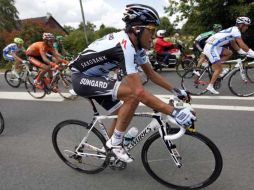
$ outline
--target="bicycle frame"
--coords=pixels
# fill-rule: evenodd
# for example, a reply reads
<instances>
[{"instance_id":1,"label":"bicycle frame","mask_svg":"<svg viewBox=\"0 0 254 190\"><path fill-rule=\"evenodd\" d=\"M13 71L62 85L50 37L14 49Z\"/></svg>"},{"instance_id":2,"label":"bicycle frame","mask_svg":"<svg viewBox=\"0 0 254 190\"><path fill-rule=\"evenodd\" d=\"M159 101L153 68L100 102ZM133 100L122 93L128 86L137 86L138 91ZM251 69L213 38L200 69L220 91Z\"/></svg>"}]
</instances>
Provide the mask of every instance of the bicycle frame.
<instances>
[{"instance_id":1,"label":"bicycle frame","mask_svg":"<svg viewBox=\"0 0 254 190\"><path fill-rule=\"evenodd\" d=\"M149 112L144 112L140 113L134 113L134 117L145 117L152 118L152 120L137 136L137 137L132 140L125 148L128 152L130 151L149 134L158 130L164 142L167 147L169 152L178 168L182 166L182 165L179 159L178 159L180 156L171 140L177 139L184 135L186 128L183 127L176 123L176 122L172 117L168 116L165 118L168 118L164 120L161 113ZM91 156L103 158L107 157L105 155L101 155L88 153L79 152L79 149L83 147L83 146L91 149L92 150L99 152L103 152L102 150L87 143L87 138L88 138L91 131L96 125L98 121L98 123L100 127L99 130L106 140L110 139L109 138L102 120L107 119L114 119L118 117L117 115L106 116L104 115L99 115L95 106L92 100L93 99L89 99L91 104L92 104L94 112L94 116L91 123L89 124L90 128L86 135L82 140L78 146L75 151L76 152L78 156ZM172 135L168 135L166 130L171 128L169 127L172 127L168 124L171 123L178 126L180 129L178 133ZM156 124L152 122L154 122L159 122Z\"/></svg>"}]
</instances>

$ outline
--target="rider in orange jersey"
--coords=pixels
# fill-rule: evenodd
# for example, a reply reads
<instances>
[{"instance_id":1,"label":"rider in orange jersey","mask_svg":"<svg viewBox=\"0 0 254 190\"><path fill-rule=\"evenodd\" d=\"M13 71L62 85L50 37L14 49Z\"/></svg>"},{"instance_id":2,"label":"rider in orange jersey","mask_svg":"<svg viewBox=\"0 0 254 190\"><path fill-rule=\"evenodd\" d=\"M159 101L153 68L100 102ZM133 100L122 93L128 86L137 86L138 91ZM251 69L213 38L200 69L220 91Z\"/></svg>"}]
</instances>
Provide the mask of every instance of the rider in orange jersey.
<instances>
[{"instance_id":1,"label":"rider in orange jersey","mask_svg":"<svg viewBox=\"0 0 254 190\"><path fill-rule=\"evenodd\" d=\"M49 33L43 33L43 41L37 42L34 43L30 45L26 51L26 55L27 55L30 62L34 65L42 69L39 73L34 82L35 86L41 89L44 87L41 84L41 79L48 71L49 73L49 77L52 78L52 72L50 72L51 67L56 68L54 69L59 69L59 64L58 66L57 62L60 62L68 64L68 61L65 60L60 58L56 51L53 47L53 45L55 38L53 34Z\"/></svg>"}]
</instances>

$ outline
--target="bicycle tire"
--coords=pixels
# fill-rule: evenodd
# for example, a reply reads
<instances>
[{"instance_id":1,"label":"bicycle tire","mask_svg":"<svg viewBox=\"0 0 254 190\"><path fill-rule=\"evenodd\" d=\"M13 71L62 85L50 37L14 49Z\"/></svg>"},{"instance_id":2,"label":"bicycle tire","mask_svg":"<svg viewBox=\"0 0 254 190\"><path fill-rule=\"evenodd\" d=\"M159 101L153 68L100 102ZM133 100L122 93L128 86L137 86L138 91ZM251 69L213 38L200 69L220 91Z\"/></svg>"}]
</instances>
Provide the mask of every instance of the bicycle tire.
<instances>
[{"instance_id":1,"label":"bicycle tire","mask_svg":"<svg viewBox=\"0 0 254 190\"><path fill-rule=\"evenodd\" d=\"M16 77L16 75L12 73L12 70L6 70L4 74L4 77L8 85L9 85L14 88L18 88L19 87L21 83L21 79Z\"/></svg>"},{"instance_id":2,"label":"bicycle tire","mask_svg":"<svg viewBox=\"0 0 254 190\"><path fill-rule=\"evenodd\" d=\"M254 67L248 66L245 68L247 81L244 81L241 76L240 71L240 69L235 70L230 76L228 82L228 86L231 92L235 95L241 97L248 97L254 95Z\"/></svg>"},{"instance_id":3,"label":"bicycle tire","mask_svg":"<svg viewBox=\"0 0 254 190\"><path fill-rule=\"evenodd\" d=\"M0 133L1 135L4 130L4 119L2 114L0 111Z\"/></svg>"},{"instance_id":4,"label":"bicycle tire","mask_svg":"<svg viewBox=\"0 0 254 190\"><path fill-rule=\"evenodd\" d=\"M41 98L45 97L46 93L45 89L39 89L34 86L34 76L29 74L30 73L28 73L25 80L25 87L28 93L33 97L37 99L43 99Z\"/></svg>"},{"instance_id":5,"label":"bicycle tire","mask_svg":"<svg viewBox=\"0 0 254 190\"><path fill-rule=\"evenodd\" d=\"M190 92L191 95L201 95L207 92L207 90L206 89L210 81L211 77L210 71L204 68L205 69L195 68L196 72L197 70L200 74L200 76L198 76L193 73L194 69L193 68L185 72L182 78L181 83L181 87L186 90Z\"/></svg>"},{"instance_id":6,"label":"bicycle tire","mask_svg":"<svg viewBox=\"0 0 254 190\"><path fill-rule=\"evenodd\" d=\"M67 75L62 75L61 77L61 74L56 82L58 90L59 95L64 98L68 100L72 100L76 98L78 96L74 96L69 92L72 88L73 90L71 76Z\"/></svg>"},{"instance_id":7,"label":"bicycle tire","mask_svg":"<svg viewBox=\"0 0 254 190\"><path fill-rule=\"evenodd\" d=\"M223 162L221 154L219 150L213 142L205 136L199 133L186 131L185 135L179 139L173 141L181 157L181 160L183 163L182 167L178 168L174 163L172 159L164 142L160 136L159 132L154 133L153 135L148 138L143 147L141 157L142 155L142 162L147 172L151 176L157 181L162 184L170 188L179 189L198 189L203 188L211 184L220 176L223 166ZM175 133L179 131L179 129L172 128L170 133ZM164 162L162 160L165 158L171 162ZM164 157L160 157L163 153L163 149L165 154ZM196 182L192 182L192 180L201 180ZM165 169L169 166L171 167L168 167L169 171ZM188 170L184 173L186 168ZM158 163L161 161L162 163Z\"/></svg>"},{"instance_id":8,"label":"bicycle tire","mask_svg":"<svg viewBox=\"0 0 254 190\"><path fill-rule=\"evenodd\" d=\"M85 157L77 156L75 152L74 152L77 147L83 138L86 136L87 132L91 127L85 122L77 120L67 120L58 124L54 129L52 135L52 141L54 149L61 160L71 168L84 173L90 174L94 174L102 171L106 168L109 163L109 156L104 159L93 157L90 160L89 157ZM102 134L94 127L91 131L87 140L88 143L92 141L92 145L100 148L104 147L106 151L106 141ZM82 152L86 151L93 154L96 152L93 150L86 150L86 147L82 147ZM71 143L71 145L63 146L59 143L65 142L67 144ZM67 147L71 149L72 150L68 150ZM94 165L97 163L98 161L98 165ZM89 161L93 164L88 163ZM66 155L71 153L71 155ZM73 142L70 141L73 140ZM64 148L64 150L61 149ZM90 168L87 167L92 167Z\"/></svg>"},{"instance_id":9,"label":"bicycle tire","mask_svg":"<svg viewBox=\"0 0 254 190\"><path fill-rule=\"evenodd\" d=\"M197 64L196 64L194 60L190 59L187 59L183 60L180 64L179 62L176 66L176 73L179 75L177 76L183 77L183 76L187 70L193 69Z\"/></svg>"}]
</instances>

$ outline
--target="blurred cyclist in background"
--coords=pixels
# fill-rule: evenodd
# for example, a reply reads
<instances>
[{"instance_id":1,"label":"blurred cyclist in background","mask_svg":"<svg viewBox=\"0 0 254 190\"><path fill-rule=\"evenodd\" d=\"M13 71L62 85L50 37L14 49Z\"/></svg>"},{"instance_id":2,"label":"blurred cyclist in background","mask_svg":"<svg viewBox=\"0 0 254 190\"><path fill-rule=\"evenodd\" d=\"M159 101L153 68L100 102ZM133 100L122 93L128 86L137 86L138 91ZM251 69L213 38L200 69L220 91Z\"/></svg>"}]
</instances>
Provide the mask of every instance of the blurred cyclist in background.
<instances>
[{"instance_id":1,"label":"blurred cyclist in background","mask_svg":"<svg viewBox=\"0 0 254 190\"><path fill-rule=\"evenodd\" d=\"M64 42L64 37L62 36L56 36L56 39L53 45L54 48L56 49L57 53L61 55L61 59L62 57L63 59L67 56L69 56L69 53L65 50L63 42Z\"/></svg>"},{"instance_id":2,"label":"blurred cyclist in background","mask_svg":"<svg viewBox=\"0 0 254 190\"><path fill-rule=\"evenodd\" d=\"M21 57L17 55L20 51L21 52L25 53L25 48L23 47L24 41L20 38L16 37L15 39L14 37L14 43L12 43L6 46L3 50L3 58L8 61L13 62L14 62L14 67L16 68L12 71L14 72L13 74L18 78L20 77L18 73L19 73L21 68L20 69L20 64L22 63L26 63L26 60L22 59Z\"/></svg>"},{"instance_id":3,"label":"blurred cyclist in background","mask_svg":"<svg viewBox=\"0 0 254 190\"><path fill-rule=\"evenodd\" d=\"M53 48L53 44L55 39L54 35L50 33L43 33L42 37L43 41L36 42L30 45L26 51L26 55L27 55L30 62L34 65L39 68L41 68L41 70L38 75L34 81L34 85L39 89L43 89L43 85L41 83L41 79L48 71L49 75L49 76L52 80L52 72L50 72L50 68L59 69L59 65L56 63L61 62L68 64L68 61L65 60L61 58L60 57L56 50Z\"/></svg>"},{"instance_id":4,"label":"blurred cyclist in background","mask_svg":"<svg viewBox=\"0 0 254 190\"><path fill-rule=\"evenodd\" d=\"M231 47L235 50L240 54L246 54L251 57L254 57L254 51L247 46L244 42L241 37L241 33L247 32L246 31L251 23L251 20L247 17L238 17L236 20L236 25L232 27L223 30L213 35L207 39L203 52L206 55L213 67L214 71L213 75L209 84L207 87L207 90L214 94L219 94L219 92L214 89L213 85L214 83L217 79L222 70L222 66L223 62L229 59L232 54L232 50L222 47L225 45L230 43Z\"/></svg>"}]
</instances>

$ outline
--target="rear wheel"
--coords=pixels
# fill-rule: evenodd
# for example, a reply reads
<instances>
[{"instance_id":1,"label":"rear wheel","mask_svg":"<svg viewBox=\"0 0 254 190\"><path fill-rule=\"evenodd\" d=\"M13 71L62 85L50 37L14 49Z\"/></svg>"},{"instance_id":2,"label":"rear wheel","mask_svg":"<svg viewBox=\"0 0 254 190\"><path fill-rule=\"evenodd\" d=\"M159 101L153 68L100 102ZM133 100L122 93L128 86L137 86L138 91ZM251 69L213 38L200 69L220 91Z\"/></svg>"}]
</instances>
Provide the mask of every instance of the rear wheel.
<instances>
[{"instance_id":1,"label":"rear wheel","mask_svg":"<svg viewBox=\"0 0 254 190\"><path fill-rule=\"evenodd\" d=\"M186 71L191 69L196 66L196 64L195 60L191 59L187 59L183 60L180 64L179 62L176 66L176 72L180 77L184 77L183 76Z\"/></svg>"},{"instance_id":2,"label":"rear wheel","mask_svg":"<svg viewBox=\"0 0 254 190\"><path fill-rule=\"evenodd\" d=\"M105 169L109 162L109 157L106 156L106 140L98 130L94 127L90 132L88 136L88 132L91 127L86 123L81 121L75 120L67 120L60 123L54 128L52 136L52 140L53 146L57 154L63 162L72 168L81 172L92 174L97 173ZM84 144L80 145L81 142L87 135L87 139L84 142ZM77 149L80 146L78 150Z\"/></svg>"},{"instance_id":3,"label":"rear wheel","mask_svg":"<svg viewBox=\"0 0 254 190\"><path fill-rule=\"evenodd\" d=\"M254 67L252 66L248 66L245 68L246 72L246 80L243 80L242 75L241 77L240 69L237 70L232 73L228 81L228 86L230 90L234 95L242 97L246 97L254 95Z\"/></svg>"},{"instance_id":4,"label":"rear wheel","mask_svg":"<svg viewBox=\"0 0 254 190\"><path fill-rule=\"evenodd\" d=\"M7 83L12 87L17 88L19 87L21 83L21 79L16 76L12 70L6 70L4 74L4 77Z\"/></svg>"},{"instance_id":5,"label":"rear wheel","mask_svg":"<svg viewBox=\"0 0 254 190\"><path fill-rule=\"evenodd\" d=\"M193 69L186 71L182 78L181 84L182 88L183 88L188 91L193 95L200 95L205 93L206 91L206 89L210 81L211 75L209 70L205 68L206 69L195 68L195 70ZM198 73L200 74L197 74ZM199 75L201 76L198 76Z\"/></svg>"},{"instance_id":6,"label":"rear wheel","mask_svg":"<svg viewBox=\"0 0 254 190\"><path fill-rule=\"evenodd\" d=\"M34 75L32 75L28 74L25 80L25 87L28 93L33 97L37 99L39 99L43 98L46 94L45 89L40 89L35 87L34 82Z\"/></svg>"}]
</instances>

